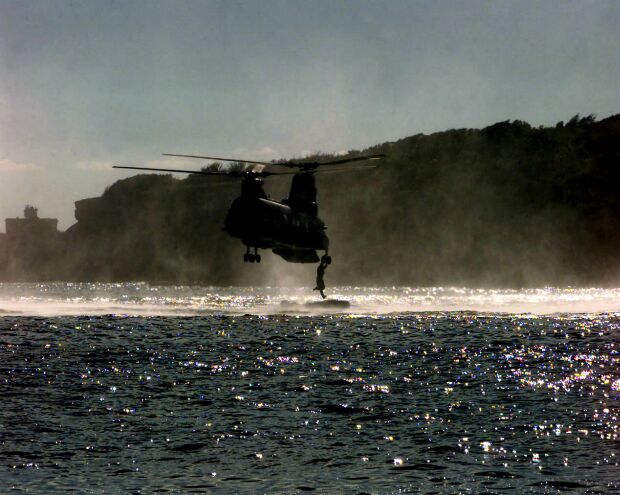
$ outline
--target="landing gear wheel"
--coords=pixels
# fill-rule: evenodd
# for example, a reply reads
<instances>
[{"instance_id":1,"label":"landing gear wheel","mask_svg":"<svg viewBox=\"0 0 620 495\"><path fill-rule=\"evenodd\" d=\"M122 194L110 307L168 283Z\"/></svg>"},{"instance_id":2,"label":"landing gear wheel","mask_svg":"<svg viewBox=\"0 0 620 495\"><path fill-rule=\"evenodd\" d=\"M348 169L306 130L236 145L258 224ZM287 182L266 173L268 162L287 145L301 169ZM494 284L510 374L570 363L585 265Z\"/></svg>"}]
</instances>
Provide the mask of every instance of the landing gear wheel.
<instances>
[{"instance_id":1,"label":"landing gear wheel","mask_svg":"<svg viewBox=\"0 0 620 495\"><path fill-rule=\"evenodd\" d=\"M321 262L326 264L327 265L331 264L332 260L331 256L327 255L323 255L321 259Z\"/></svg>"},{"instance_id":2,"label":"landing gear wheel","mask_svg":"<svg viewBox=\"0 0 620 495\"><path fill-rule=\"evenodd\" d=\"M255 262L260 263L261 259L261 257L257 252L257 248L254 248L254 254L250 253L250 249L248 246L247 251L244 255L244 262L248 262L253 263Z\"/></svg>"}]
</instances>

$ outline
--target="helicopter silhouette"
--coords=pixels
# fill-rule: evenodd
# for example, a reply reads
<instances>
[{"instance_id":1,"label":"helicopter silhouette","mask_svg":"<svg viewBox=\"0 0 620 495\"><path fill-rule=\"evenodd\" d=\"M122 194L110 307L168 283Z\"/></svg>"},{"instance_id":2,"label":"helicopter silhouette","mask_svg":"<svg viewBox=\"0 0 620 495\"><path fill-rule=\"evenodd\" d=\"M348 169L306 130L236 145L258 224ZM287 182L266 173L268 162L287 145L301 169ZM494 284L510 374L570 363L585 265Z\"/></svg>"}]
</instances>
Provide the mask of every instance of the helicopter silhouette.
<instances>
[{"instance_id":1,"label":"helicopter silhouette","mask_svg":"<svg viewBox=\"0 0 620 495\"><path fill-rule=\"evenodd\" d=\"M166 153L165 156L204 159L220 162L232 162L250 165L250 169L236 170L188 170L127 166L116 166L112 168L168 172L177 172L207 176L221 176L231 178L241 178L241 195L232 202L225 219L223 230L233 237L239 238L247 248L243 258L246 263L262 262L258 249L268 249L288 262L297 263L315 263L320 261L319 271L322 277L326 267L332 261L329 255L329 239L325 232L327 227L318 215L317 192L315 181L315 173L348 171L352 168L374 168L374 164L349 166L357 162L378 160L386 156L382 154L378 154L320 162L278 162L274 163L249 160L204 156ZM263 186L265 178L278 175L293 175L288 197L280 201L271 200L265 192ZM266 167L298 168L298 171L269 171ZM325 298L323 292L324 284L317 283L317 288ZM325 251L320 259L317 251ZM324 166L329 168L317 170Z\"/></svg>"}]
</instances>

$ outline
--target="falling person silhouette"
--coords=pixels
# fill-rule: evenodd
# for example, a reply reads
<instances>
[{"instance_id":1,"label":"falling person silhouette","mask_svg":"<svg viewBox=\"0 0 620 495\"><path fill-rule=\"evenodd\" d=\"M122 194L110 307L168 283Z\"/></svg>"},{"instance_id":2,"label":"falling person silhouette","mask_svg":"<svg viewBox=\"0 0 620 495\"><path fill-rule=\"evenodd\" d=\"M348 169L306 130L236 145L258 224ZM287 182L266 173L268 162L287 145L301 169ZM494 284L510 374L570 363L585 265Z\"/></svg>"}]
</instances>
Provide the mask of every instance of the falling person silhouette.
<instances>
[{"instance_id":1,"label":"falling person silhouette","mask_svg":"<svg viewBox=\"0 0 620 495\"><path fill-rule=\"evenodd\" d=\"M325 284L323 279L327 264L325 260L321 260L321 262L317 268L316 286L313 290L318 290L322 298L325 299L326 295L324 294Z\"/></svg>"}]
</instances>

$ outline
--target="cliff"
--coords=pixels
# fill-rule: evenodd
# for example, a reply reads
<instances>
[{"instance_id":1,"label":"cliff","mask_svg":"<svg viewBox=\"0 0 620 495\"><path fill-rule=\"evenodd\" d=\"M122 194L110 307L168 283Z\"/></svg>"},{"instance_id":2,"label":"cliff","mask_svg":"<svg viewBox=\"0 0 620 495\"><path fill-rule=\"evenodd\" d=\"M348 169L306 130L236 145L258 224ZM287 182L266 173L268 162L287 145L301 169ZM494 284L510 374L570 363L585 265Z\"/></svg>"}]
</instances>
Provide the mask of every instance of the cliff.
<instances>
[{"instance_id":1,"label":"cliff","mask_svg":"<svg viewBox=\"0 0 620 495\"><path fill-rule=\"evenodd\" d=\"M617 285L620 271L620 114L600 121L577 117L553 127L533 127L523 121L501 122L482 129L458 129L426 135L421 134L349 153L384 153L388 156L373 170L317 175L319 214L327 224L334 262L327 274L328 284L385 285L483 285L488 286ZM76 202L76 224L62 235L63 255L55 258L53 278L77 280L146 280L175 283L238 284L278 283L269 274L269 265L285 263L274 255L264 256L262 266L249 267L242 262L244 246L221 231L228 206L239 193L239 182L194 176L179 180L167 175L143 174L112 184L101 197ZM265 189L279 191L274 200L284 197L289 179L269 178Z\"/></svg>"}]
</instances>

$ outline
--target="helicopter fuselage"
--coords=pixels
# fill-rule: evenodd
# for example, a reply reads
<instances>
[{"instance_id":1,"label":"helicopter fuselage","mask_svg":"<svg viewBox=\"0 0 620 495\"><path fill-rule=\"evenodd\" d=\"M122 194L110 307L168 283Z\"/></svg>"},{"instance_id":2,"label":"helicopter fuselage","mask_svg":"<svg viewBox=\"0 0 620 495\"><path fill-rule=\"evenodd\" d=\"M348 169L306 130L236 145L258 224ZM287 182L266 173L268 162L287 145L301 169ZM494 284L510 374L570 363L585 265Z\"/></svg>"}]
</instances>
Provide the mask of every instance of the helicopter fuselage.
<instances>
[{"instance_id":1,"label":"helicopter fuselage","mask_svg":"<svg viewBox=\"0 0 620 495\"><path fill-rule=\"evenodd\" d=\"M323 250L327 253L329 246L329 240L325 232L326 226L316 213L316 202L307 200L304 204L295 204L295 197L291 196L282 202L269 199L262 188L262 180L255 178L248 178L243 181L241 196L234 200L226 216L224 230L233 237L239 238L250 249L271 249L287 261L301 263L312 263L320 261L316 250Z\"/></svg>"},{"instance_id":2,"label":"helicopter fuselage","mask_svg":"<svg viewBox=\"0 0 620 495\"><path fill-rule=\"evenodd\" d=\"M325 232L326 228L325 223L318 217L317 194L314 174L320 166L344 165L367 160L378 160L386 155L380 154L343 158L320 162L305 161L301 162L284 162L272 163L194 155L164 153L165 156L205 159L254 165L252 170L185 170L170 168L138 167L134 166L114 166L113 168L167 172L178 172L209 176L243 177L241 196L234 200L226 216L224 230L233 237L239 238L248 247L243 261L260 262L261 258L257 249L269 249L289 262L302 263L310 263L321 262L321 275L332 259L328 254L329 240ZM264 191L262 178L275 175L289 175L293 175L288 198L279 202L271 200ZM300 169L297 173L264 171L264 167L272 165ZM325 251L324 255L319 259L317 251ZM322 285L317 274L317 288ZM249 252L253 247L254 253Z\"/></svg>"}]
</instances>

